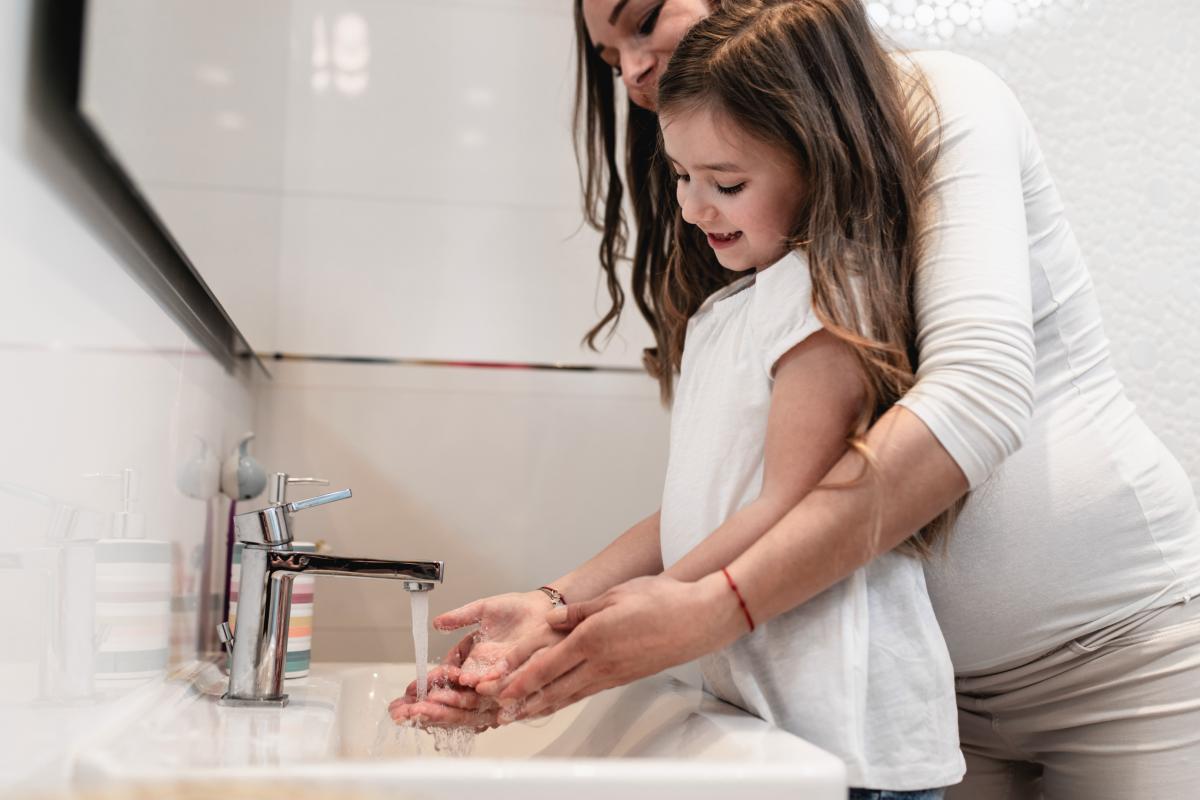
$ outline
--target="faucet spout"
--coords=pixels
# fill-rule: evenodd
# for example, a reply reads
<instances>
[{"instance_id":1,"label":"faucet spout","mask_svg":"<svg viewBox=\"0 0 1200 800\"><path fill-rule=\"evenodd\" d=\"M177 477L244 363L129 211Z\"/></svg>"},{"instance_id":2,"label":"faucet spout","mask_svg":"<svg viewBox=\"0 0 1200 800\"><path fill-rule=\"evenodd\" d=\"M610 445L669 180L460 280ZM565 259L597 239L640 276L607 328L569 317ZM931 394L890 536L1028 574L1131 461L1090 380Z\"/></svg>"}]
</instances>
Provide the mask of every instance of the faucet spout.
<instances>
[{"instance_id":1,"label":"faucet spout","mask_svg":"<svg viewBox=\"0 0 1200 800\"><path fill-rule=\"evenodd\" d=\"M444 561L399 561L379 559L346 557L333 555L293 552L273 551L268 554L268 570L272 572L304 573L315 575L333 575L390 579L427 584L443 582Z\"/></svg>"},{"instance_id":2,"label":"faucet spout","mask_svg":"<svg viewBox=\"0 0 1200 800\"><path fill-rule=\"evenodd\" d=\"M242 554L237 627L233 637L229 690L220 701L225 705L284 705L288 701L283 686L293 579L302 574L378 578L401 581L407 591L427 591L443 581L444 563L440 561L403 561L349 557L292 551L288 546L268 546L245 544Z\"/></svg>"}]
</instances>

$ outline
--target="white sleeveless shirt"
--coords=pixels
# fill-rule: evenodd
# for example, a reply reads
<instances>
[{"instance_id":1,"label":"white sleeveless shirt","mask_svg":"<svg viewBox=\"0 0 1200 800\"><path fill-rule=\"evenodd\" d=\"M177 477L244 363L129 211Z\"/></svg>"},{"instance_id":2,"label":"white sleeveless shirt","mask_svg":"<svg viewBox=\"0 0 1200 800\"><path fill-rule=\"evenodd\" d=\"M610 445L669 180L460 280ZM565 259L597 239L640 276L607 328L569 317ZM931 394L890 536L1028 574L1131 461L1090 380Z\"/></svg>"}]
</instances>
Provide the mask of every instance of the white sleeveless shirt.
<instances>
[{"instance_id":1,"label":"white sleeveless shirt","mask_svg":"<svg viewBox=\"0 0 1200 800\"><path fill-rule=\"evenodd\" d=\"M890 552L808 602L765 623L730 646L700 660L707 690L839 756L846 763L850 786L895 790L916 790L958 783L965 769L958 742L952 668L926 589L921 564L914 559ZM689 322L671 419L670 452L662 505L660 533L664 568L675 563L760 492L773 366L782 355L822 327L811 309L811 285L806 260L795 252L756 275L747 276L712 295Z\"/></svg>"}]
</instances>

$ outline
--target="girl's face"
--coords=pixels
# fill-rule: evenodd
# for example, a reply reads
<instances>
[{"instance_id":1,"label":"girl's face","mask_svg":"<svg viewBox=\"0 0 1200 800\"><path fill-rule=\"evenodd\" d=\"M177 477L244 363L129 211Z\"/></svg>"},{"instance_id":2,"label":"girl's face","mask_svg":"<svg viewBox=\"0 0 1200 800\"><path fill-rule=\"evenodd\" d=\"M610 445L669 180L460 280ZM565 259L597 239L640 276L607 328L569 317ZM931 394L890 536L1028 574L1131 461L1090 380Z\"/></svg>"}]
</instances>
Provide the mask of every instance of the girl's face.
<instances>
[{"instance_id":1,"label":"girl's face","mask_svg":"<svg viewBox=\"0 0 1200 800\"><path fill-rule=\"evenodd\" d=\"M678 178L677 197L685 221L702 229L721 266L738 271L768 267L788 252L787 241L800 211L805 187L801 171L788 154L743 133L732 123L704 108L660 117L666 154Z\"/></svg>"},{"instance_id":2,"label":"girl's face","mask_svg":"<svg viewBox=\"0 0 1200 800\"><path fill-rule=\"evenodd\" d=\"M601 57L622 79L633 102L649 110L656 109L658 79L682 37L697 22L711 13L706 0L582 0L584 20L591 42Z\"/></svg>"}]
</instances>

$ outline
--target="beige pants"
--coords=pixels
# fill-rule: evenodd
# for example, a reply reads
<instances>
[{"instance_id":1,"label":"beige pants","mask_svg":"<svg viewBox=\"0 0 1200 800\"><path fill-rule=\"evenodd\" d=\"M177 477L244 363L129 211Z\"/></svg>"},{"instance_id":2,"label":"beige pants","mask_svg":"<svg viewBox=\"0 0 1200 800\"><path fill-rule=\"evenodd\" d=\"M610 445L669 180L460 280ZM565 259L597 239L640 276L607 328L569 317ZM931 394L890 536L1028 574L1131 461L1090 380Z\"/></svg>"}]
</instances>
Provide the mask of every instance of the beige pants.
<instances>
[{"instance_id":1,"label":"beige pants","mask_svg":"<svg viewBox=\"0 0 1200 800\"><path fill-rule=\"evenodd\" d=\"M1188 603L1155 609L1075 641L1028 664L991 675L957 679L961 743L968 767L964 782L947 792L947 800L1178 800L1200 797L1200 598Z\"/></svg>"}]
</instances>

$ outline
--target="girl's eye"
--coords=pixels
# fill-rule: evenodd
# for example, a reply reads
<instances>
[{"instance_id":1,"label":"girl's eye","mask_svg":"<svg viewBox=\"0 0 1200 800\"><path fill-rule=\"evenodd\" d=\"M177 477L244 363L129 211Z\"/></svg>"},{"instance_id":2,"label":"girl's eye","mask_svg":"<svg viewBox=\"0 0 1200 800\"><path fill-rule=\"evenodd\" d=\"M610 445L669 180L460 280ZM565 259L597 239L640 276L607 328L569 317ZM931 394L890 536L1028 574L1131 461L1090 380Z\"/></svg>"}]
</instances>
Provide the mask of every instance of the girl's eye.
<instances>
[{"instance_id":1,"label":"girl's eye","mask_svg":"<svg viewBox=\"0 0 1200 800\"><path fill-rule=\"evenodd\" d=\"M675 176L678 181L687 182L691 179L687 174L681 174L677 173Z\"/></svg>"},{"instance_id":2,"label":"girl's eye","mask_svg":"<svg viewBox=\"0 0 1200 800\"><path fill-rule=\"evenodd\" d=\"M653 32L661 11L663 4L659 3L648 13L639 26L638 33L642 36L648 36Z\"/></svg>"},{"instance_id":3,"label":"girl's eye","mask_svg":"<svg viewBox=\"0 0 1200 800\"><path fill-rule=\"evenodd\" d=\"M744 182L728 187L717 185L719 193L727 195L734 195L740 192L744 188L745 184Z\"/></svg>"}]
</instances>

